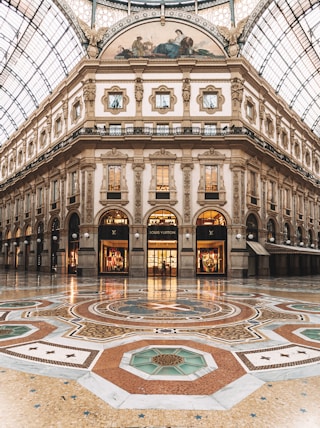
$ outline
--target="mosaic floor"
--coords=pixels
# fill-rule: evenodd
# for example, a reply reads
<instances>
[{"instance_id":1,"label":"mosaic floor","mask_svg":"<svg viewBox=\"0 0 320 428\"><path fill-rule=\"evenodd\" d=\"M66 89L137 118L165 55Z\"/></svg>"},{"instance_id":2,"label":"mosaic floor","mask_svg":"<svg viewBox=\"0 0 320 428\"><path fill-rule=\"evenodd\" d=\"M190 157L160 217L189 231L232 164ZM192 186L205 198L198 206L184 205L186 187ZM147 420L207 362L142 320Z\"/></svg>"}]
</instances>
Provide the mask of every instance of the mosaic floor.
<instances>
[{"instance_id":1,"label":"mosaic floor","mask_svg":"<svg viewBox=\"0 0 320 428\"><path fill-rule=\"evenodd\" d=\"M0 428L65 428L69 427L138 428L255 427L320 427L320 277L269 279L200 279L182 280L172 279L85 278L81 277L9 272L0 274Z\"/></svg>"}]
</instances>

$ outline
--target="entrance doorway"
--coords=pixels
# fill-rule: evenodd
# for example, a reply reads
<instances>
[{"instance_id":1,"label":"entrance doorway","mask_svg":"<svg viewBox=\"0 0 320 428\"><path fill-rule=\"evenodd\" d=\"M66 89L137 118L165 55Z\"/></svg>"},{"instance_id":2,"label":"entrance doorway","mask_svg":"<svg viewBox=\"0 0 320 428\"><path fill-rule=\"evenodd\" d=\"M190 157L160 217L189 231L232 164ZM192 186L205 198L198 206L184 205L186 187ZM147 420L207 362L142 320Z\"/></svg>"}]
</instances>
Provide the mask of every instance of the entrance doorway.
<instances>
[{"instance_id":1,"label":"entrance doorway","mask_svg":"<svg viewBox=\"0 0 320 428\"><path fill-rule=\"evenodd\" d=\"M177 277L177 254L178 232L176 216L172 212L165 210L159 210L151 214L148 220L148 241L147 274L149 276L160 277Z\"/></svg>"},{"instance_id":2,"label":"entrance doorway","mask_svg":"<svg viewBox=\"0 0 320 428\"><path fill-rule=\"evenodd\" d=\"M177 274L177 250L169 248L149 248L148 253L148 276L156 276L175 277Z\"/></svg>"}]
</instances>

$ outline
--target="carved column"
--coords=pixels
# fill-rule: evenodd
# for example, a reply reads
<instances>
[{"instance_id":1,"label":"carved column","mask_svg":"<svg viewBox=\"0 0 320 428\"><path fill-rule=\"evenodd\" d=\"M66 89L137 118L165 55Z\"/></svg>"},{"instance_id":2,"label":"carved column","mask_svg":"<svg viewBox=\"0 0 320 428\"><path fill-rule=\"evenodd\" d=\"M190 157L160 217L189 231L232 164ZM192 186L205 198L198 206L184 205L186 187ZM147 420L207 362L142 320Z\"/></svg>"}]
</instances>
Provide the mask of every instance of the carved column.
<instances>
[{"instance_id":1,"label":"carved column","mask_svg":"<svg viewBox=\"0 0 320 428\"><path fill-rule=\"evenodd\" d=\"M134 173L134 179L135 183L134 188L134 195L135 199L134 210L134 223L130 231L131 235L131 242L132 242L130 254L130 277L141 277L146 275L145 269L146 263L146 229L143 225L142 205L143 204L142 195L142 173L145 166L142 159L136 159L132 166Z\"/></svg>"},{"instance_id":2,"label":"carved column","mask_svg":"<svg viewBox=\"0 0 320 428\"><path fill-rule=\"evenodd\" d=\"M193 249L193 244L195 241L194 231L191 222L192 221L191 214L191 173L194 166L191 158L183 158L181 164L181 168L183 172L183 224L181 228L179 228L179 238L182 242L182 247L180 255L179 268L179 277L191 277L195 275L195 253ZM189 237L187 239L187 232Z\"/></svg>"},{"instance_id":3,"label":"carved column","mask_svg":"<svg viewBox=\"0 0 320 428\"><path fill-rule=\"evenodd\" d=\"M95 164L92 162L84 162L81 166L81 219L80 242L80 247L78 253L78 275L87 275L85 276L96 275L98 272L98 228L94 226L94 176ZM89 233L88 237L84 237L84 233Z\"/></svg>"},{"instance_id":4,"label":"carved column","mask_svg":"<svg viewBox=\"0 0 320 428\"><path fill-rule=\"evenodd\" d=\"M231 277L246 277L248 273L248 251L246 247L246 236L245 213L246 206L245 177L245 166L240 159L230 165L233 175L233 187L232 210L232 224L228 228L228 242L231 249L230 256L230 260L228 264L228 270Z\"/></svg>"}]
</instances>

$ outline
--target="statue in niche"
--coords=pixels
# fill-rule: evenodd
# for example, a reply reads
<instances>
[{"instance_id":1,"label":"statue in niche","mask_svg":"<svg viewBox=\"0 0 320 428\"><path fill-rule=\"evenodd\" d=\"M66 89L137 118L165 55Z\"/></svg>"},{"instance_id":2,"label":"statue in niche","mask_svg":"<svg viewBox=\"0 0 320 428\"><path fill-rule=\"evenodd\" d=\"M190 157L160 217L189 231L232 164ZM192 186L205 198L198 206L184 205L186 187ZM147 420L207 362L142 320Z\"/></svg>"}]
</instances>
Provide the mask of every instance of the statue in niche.
<instances>
[{"instance_id":1,"label":"statue in niche","mask_svg":"<svg viewBox=\"0 0 320 428\"><path fill-rule=\"evenodd\" d=\"M228 28L224 26L217 26L218 30L223 37L229 42L228 45L228 52L230 57L237 57L240 49L238 42L239 39L243 31L245 25L247 21L248 17L243 19L235 26L234 22L231 23L231 27L229 28Z\"/></svg>"},{"instance_id":2,"label":"statue in niche","mask_svg":"<svg viewBox=\"0 0 320 428\"><path fill-rule=\"evenodd\" d=\"M97 58L99 53L99 50L97 46L100 41L102 40L104 35L108 29L108 27L102 27L98 29L95 28L94 24L92 28L83 21L79 19L78 18L80 26L88 40L88 46L87 51L89 58Z\"/></svg>"}]
</instances>

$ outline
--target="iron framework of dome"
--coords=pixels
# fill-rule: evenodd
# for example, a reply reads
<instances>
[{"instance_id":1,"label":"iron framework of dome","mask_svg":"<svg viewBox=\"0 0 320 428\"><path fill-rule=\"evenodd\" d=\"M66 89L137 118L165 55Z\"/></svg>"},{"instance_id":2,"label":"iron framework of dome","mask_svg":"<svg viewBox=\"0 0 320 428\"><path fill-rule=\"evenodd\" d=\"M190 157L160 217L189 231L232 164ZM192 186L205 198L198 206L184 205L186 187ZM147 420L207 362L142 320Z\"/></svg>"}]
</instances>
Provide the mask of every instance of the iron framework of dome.
<instances>
[{"instance_id":1,"label":"iron framework of dome","mask_svg":"<svg viewBox=\"0 0 320 428\"><path fill-rule=\"evenodd\" d=\"M0 145L5 142L69 73L85 55L84 36L79 30L75 13L65 0L19 0L0 0ZM316 135L320 137L320 80L319 76L320 64L320 4L318 0L279 0L275 1L261 0L251 14L243 34L243 44L241 53L300 117ZM197 0L197 2L186 0L171 0L163 2L158 0L133 0L130 5L142 8L146 7L187 8L196 12L200 7L205 18L205 10L223 4L230 3L231 11L236 10L237 2ZM103 6L129 8L127 1L118 0L110 1L101 0L87 3ZM235 16L231 12L231 19Z\"/></svg>"}]
</instances>

